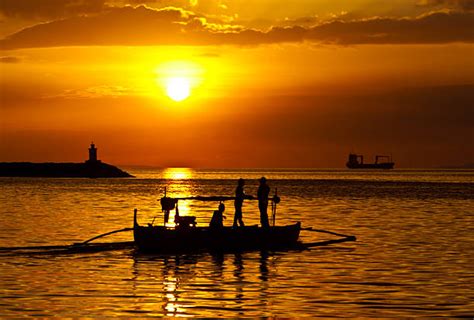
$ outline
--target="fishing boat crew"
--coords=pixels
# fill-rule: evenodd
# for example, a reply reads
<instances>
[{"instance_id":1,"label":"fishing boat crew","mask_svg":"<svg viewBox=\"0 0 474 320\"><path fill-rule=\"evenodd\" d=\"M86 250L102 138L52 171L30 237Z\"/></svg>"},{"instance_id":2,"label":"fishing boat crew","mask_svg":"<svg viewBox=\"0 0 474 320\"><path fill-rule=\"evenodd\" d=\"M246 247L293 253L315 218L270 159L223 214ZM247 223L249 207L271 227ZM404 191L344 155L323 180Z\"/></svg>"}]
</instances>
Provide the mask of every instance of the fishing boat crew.
<instances>
[{"instance_id":1,"label":"fishing boat crew","mask_svg":"<svg viewBox=\"0 0 474 320\"><path fill-rule=\"evenodd\" d=\"M258 205L260 213L260 217L261 225L264 228L270 228L267 211L268 204L268 200L270 189L266 182L266 178L262 177L260 180L260 184L257 193L258 201Z\"/></svg>"},{"instance_id":2,"label":"fishing boat crew","mask_svg":"<svg viewBox=\"0 0 474 320\"><path fill-rule=\"evenodd\" d=\"M223 221L225 218L226 217L222 214L225 210L225 205L222 203L220 203L217 210L214 211L210 223L210 228L215 229L223 228Z\"/></svg>"},{"instance_id":3,"label":"fishing boat crew","mask_svg":"<svg viewBox=\"0 0 474 320\"><path fill-rule=\"evenodd\" d=\"M242 208L244 199L251 199L254 197L247 195L245 195L244 190L245 180L241 178L238 180L238 184L235 191L235 199L234 203L235 211L233 225L234 228L239 226L237 225L239 225L243 227L244 223L242 217Z\"/></svg>"}]
</instances>

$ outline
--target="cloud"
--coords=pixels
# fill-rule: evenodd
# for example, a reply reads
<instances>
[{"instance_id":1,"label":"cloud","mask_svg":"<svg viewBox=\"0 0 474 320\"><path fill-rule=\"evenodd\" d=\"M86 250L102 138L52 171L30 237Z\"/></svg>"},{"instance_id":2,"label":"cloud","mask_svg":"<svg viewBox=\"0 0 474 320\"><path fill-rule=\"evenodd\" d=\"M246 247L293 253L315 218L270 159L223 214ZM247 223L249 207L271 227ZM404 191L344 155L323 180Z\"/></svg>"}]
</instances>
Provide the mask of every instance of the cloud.
<instances>
[{"instance_id":1,"label":"cloud","mask_svg":"<svg viewBox=\"0 0 474 320\"><path fill-rule=\"evenodd\" d=\"M418 2L418 6L438 7L442 7L453 8L469 11L474 10L474 1L472 0L421 0Z\"/></svg>"},{"instance_id":2,"label":"cloud","mask_svg":"<svg viewBox=\"0 0 474 320\"><path fill-rule=\"evenodd\" d=\"M250 29L214 20L210 22L203 16L178 8L152 9L144 6L130 7L110 8L100 15L74 17L36 25L22 30L7 37L0 41L0 48L9 49L42 47L112 45L140 46L155 45L254 45L270 43L297 42L309 41L309 42L347 45L366 44L426 44L460 42L474 43L474 12L438 12L411 19L378 18L350 21L335 21L312 27L295 26L285 27L275 27L265 32L260 30Z\"/></svg>"},{"instance_id":3,"label":"cloud","mask_svg":"<svg viewBox=\"0 0 474 320\"><path fill-rule=\"evenodd\" d=\"M0 16L8 18L35 19L45 20L58 19L62 19L79 15L91 15L101 13L111 8L142 5L157 9L172 6L178 6L184 8L191 8L198 9L202 12L207 12L211 9L219 9L221 11L227 7L221 1L213 0L113 0L0 0Z\"/></svg>"},{"instance_id":4,"label":"cloud","mask_svg":"<svg viewBox=\"0 0 474 320\"><path fill-rule=\"evenodd\" d=\"M333 22L312 29L308 38L328 42L332 42L342 44L429 44L459 42L466 42L470 43L474 42L474 14L470 13L455 13L437 12L414 19L398 19L380 18L348 22Z\"/></svg>"},{"instance_id":5,"label":"cloud","mask_svg":"<svg viewBox=\"0 0 474 320\"><path fill-rule=\"evenodd\" d=\"M19 63L21 61L18 57L10 56L2 56L4 57L0 57L0 63Z\"/></svg>"},{"instance_id":6,"label":"cloud","mask_svg":"<svg viewBox=\"0 0 474 320\"><path fill-rule=\"evenodd\" d=\"M0 0L0 12L4 17L23 18L39 18L56 19L78 14L99 13L105 8L105 0L40 0Z\"/></svg>"},{"instance_id":7,"label":"cloud","mask_svg":"<svg viewBox=\"0 0 474 320\"><path fill-rule=\"evenodd\" d=\"M106 97L117 98L123 96L137 95L141 93L139 91L121 86L105 85L96 86L90 87L83 89L72 89L64 90L62 93L54 95L47 96L43 97L47 99L55 98L78 99L82 99L101 98Z\"/></svg>"}]
</instances>

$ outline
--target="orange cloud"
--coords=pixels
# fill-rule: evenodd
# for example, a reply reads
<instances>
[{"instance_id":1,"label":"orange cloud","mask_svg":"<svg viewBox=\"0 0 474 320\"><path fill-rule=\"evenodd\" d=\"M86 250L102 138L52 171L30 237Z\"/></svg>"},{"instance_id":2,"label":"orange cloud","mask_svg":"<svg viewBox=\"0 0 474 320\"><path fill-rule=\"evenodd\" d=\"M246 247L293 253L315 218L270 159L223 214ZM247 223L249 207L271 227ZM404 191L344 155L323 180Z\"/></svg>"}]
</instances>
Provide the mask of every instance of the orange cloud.
<instances>
[{"instance_id":1,"label":"orange cloud","mask_svg":"<svg viewBox=\"0 0 474 320\"><path fill-rule=\"evenodd\" d=\"M77 14L98 13L102 11L105 7L105 0L43 0L39 1L35 0L2 0L0 3L0 13L6 17L29 18L43 18L54 19Z\"/></svg>"},{"instance_id":2,"label":"orange cloud","mask_svg":"<svg viewBox=\"0 0 474 320\"><path fill-rule=\"evenodd\" d=\"M117 98L122 96L139 95L144 93L137 90L121 86L107 85L102 85L98 86L95 86L82 89L69 89L65 90L59 94L45 96L46 99L51 98L79 99L83 99L98 98L108 97Z\"/></svg>"},{"instance_id":3,"label":"orange cloud","mask_svg":"<svg viewBox=\"0 0 474 320\"><path fill-rule=\"evenodd\" d=\"M21 61L20 58L12 56L3 56L5 57L0 57L0 63L19 63Z\"/></svg>"},{"instance_id":4,"label":"orange cloud","mask_svg":"<svg viewBox=\"0 0 474 320\"><path fill-rule=\"evenodd\" d=\"M69 46L90 46L97 45L106 46L117 45L136 46L159 45L222 45L226 44L245 45L255 45L269 43L298 42L307 41L318 43L328 43L345 45L358 44L424 44L462 42L474 43L474 12L438 12L411 19L378 18L345 22L335 21L312 27L293 26L289 27L275 27L266 32L223 23L209 23L205 17L177 8L152 9L144 6L132 7L110 8L98 15L76 17L40 24L24 29L0 40L0 47L4 49Z\"/></svg>"},{"instance_id":5,"label":"orange cloud","mask_svg":"<svg viewBox=\"0 0 474 320\"><path fill-rule=\"evenodd\" d=\"M465 10L474 10L474 1L470 0L420 0L418 3L419 6L441 7L447 7L460 9Z\"/></svg>"}]
</instances>

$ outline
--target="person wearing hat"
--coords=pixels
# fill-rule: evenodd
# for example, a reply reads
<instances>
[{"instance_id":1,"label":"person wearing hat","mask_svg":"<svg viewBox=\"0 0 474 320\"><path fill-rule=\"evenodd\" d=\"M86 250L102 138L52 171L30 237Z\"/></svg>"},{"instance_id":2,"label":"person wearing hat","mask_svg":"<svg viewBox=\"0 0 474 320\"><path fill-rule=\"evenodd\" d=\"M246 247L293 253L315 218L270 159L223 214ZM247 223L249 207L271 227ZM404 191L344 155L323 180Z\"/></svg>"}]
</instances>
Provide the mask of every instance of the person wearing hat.
<instances>
[{"instance_id":1,"label":"person wearing hat","mask_svg":"<svg viewBox=\"0 0 474 320\"><path fill-rule=\"evenodd\" d=\"M267 212L268 203L268 199L270 191L270 187L266 184L266 179L267 178L263 177L260 179L260 183L257 194L258 200L258 205L260 213L260 219L262 227L267 228L270 226L269 223Z\"/></svg>"},{"instance_id":2,"label":"person wearing hat","mask_svg":"<svg viewBox=\"0 0 474 320\"><path fill-rule=\"evenodd\" d=\"M242 208L244 199L251 199L254 197L246 195L245 196L244 190L245 180L241 178L238 180L238 184L235 191L235 200L234 202L235 210L233 226L234 228L238 226L239 225L243 227L244 223L242 219Z\"/></svg>"}]
</instances>

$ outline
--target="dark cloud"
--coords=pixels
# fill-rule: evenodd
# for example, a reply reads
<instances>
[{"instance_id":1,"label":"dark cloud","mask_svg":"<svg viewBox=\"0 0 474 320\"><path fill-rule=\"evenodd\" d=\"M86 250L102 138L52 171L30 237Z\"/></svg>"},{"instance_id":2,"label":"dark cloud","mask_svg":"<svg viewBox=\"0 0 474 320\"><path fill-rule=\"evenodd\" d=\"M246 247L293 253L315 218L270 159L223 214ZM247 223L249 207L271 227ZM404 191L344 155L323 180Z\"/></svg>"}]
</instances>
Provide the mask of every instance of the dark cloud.
<instances>
[{"instance_id":1,"label":"dark cloud","mask_svg":"<svg viewBox=\"0 0 474 320\"><path fill-rule=\"evenodd\" d=\"M82 45L144 45L163 44L184 43L182 30L191 19L185 12L178 9L152 10L142 7L135 8L129 7L110 8L107 12L97 16L81 17L75 17L36 25L22 30L5 39L0 41L1 45L7 48L48 47Z\"/></svg>"},{"instance_id":2,"label":"dark cloud","mask_svg":"<svg viewBox=\"0 0 474 320\"><path fill-rule=\"evenodd\" d=\"M293 26L289 27L275 27L266 32L223 23L209 22L205 17L177 8L168 8L156 10L144 6L134 7L110 8L100 15L75 17L36 25L22 30L0 41L0 48L7 49L42 47L104 45L125 45L129 46L152 45L219 45L224 44L247 45L255 45L268 43L299 42L307 41L319 43L327 43L347 45L356 44L425 44L459 42L473 43L474 39L474 13L466 12L439 12L412 19L387 19L378 18L346 22L336 21L312 27Z\"/></svg>"},{"instance_id":3,"label":"dark cloud","mask_svg":"<svg viewBox=\"0 0 474 320\"><path fill-rule=\"evenodd\" d=\"M416 143L425 142L433 138L452 141L456 139L466 143L461 133L465 134L465 138L474 143L469 137L474 137L474 107L474 85L457 85L455 86L445 86L397 89L392 91L367 95L361 94L356 95L350 94L319 96L286 96L280 97L280 106L273 106L273 111L267 118L269 122L275 123L275 131L266 127L255 130L267 131L269 136L276 136L280 139L288 139L294 141L292 135L296 136L300 139L312 139L318 136L324 136L336 143L344 143L344 140L350 139L356 144L362 144L366 141L372 143L387 141L399 144L410 143L410 137L416 137ZM289 104L294 107L288 109ZM272 100L271 96L265 99Z\"/></svg>"},{"instance_id":4,"label":"dark cloud","mask_svg":"<svg viewBox=\"0 0 474 320\"><path fill-rule=\"evenodd\" d=\"M3 56L5 57L0 57L0 63L19 63L20 61L21 60L17 57L11 56Z\"/></svg>"},{"instance_id":5,"label":"dark cloud","mask_svg":"<svg viewBox=\"0 0 474 320\"><path fill-rule=\"evenodd\" d=\"M474 41L474 13L444 13L440 12L431 14L415 19L382 19L380 18L367 20L347 22L333 22L311 29L309 33L308 38L318 41L332 42L342 44L429 44L459 42L468 42L470 43Z\"/></svg>"},{"instance_id":6,"label":"dark cloud","mask_svg":"<svg viewBox=\"0 0 474 320\"><path fill-rule=\"evenodd\" d=\"M57 19L79 14L99 13L105 8L105 0L0 0L0 12L4 17L23 18L36 18Z\"/></svg>"},{"instance_id":7,"label":"dark cloud","mask_svg":"<svg viewBox=\"0 0 474 320\"><path fill-rule=\"evenodd\" d=\"M248 121L249 117L236 116L228 129L220 129L219 134L225 138L233 128L239 127L239 135L231 140L242 141L260 139L261 145L274 145L278 144L287 148L297 143L308 155L301 154L301 161L315 150L323 154L330 154L331 146L335 146L347 154L351 149L361 153L373 154L377 152L393 152L398 163L403 162L404 167L419 166L434 166L441 163L463 163L474 162L474 110L472 106L474 102L474 85L461 85L402 89L377 94L363 95L344 94L321 96L289 96L267 97L258 103L263 106L261 111L270 109L273 111L265 116L265 127L261 123ZM320 159L318 163L305 163L305 165L332 166L346 158L345 154L333 159Z\"/></svg>"}]
</instances>

